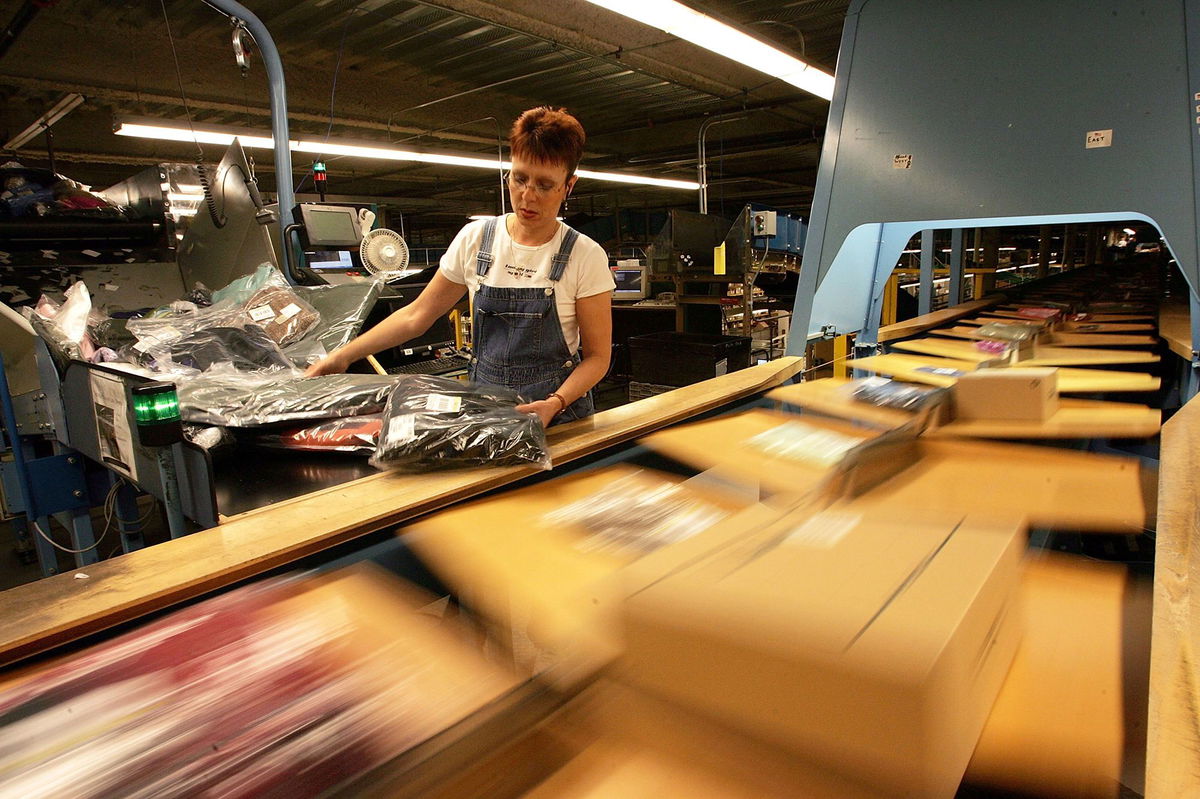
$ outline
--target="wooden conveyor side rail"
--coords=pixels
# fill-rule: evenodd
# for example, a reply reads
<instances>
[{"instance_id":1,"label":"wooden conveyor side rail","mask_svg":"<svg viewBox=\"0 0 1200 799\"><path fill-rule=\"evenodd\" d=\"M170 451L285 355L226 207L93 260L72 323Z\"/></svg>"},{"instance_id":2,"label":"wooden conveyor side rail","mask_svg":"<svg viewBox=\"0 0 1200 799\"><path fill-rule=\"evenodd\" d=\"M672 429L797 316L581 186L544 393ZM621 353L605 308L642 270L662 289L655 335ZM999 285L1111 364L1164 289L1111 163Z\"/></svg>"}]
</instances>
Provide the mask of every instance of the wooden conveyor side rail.
<instances>
[{"instance_id":1,"label":"wooden conveyor side rail","mask_svg":"<svg viewBox=\"0 0 1200 799\"><path fill-rule=\"evenodd\" d=\"M1001 295L996 295L968 302L949 308L937 311L880 328L878 335L878 344L905 338L937 328L966 317L973 316L981 311L1004 301L1005 297Z\"/></svg>"},{"instance_id":2,"label":"wooden conveyor side rail","mask_svg":"<svg viewBox=\"0 0 1200 799\"><path fill-rule=\"evenodd\" d=\"M380 473L226 519L218 526L90 566L83 572L73 570L0 593L0 667L293 562L304 557L535 474L534 467L505 467L413 474ZM553 462L557 466L631 440L668 425L758 395L789 380L802 369L802 358L789 357L746 369L601 413L587 420L556 428L549 437Z\"/></svg>"},{"instance_id":3,"label":"wooden conveyor side rail","mask_svg":"<svg viewBox=\"0 0 1200 799\"><path fill-rule=\"evenodd\" d=\"M1187 403L1162 430L1155 565L1149 702L1146 798L1200 796L1200 643L1200 414L1200 399Z\"/></svg>"}]
</instances>

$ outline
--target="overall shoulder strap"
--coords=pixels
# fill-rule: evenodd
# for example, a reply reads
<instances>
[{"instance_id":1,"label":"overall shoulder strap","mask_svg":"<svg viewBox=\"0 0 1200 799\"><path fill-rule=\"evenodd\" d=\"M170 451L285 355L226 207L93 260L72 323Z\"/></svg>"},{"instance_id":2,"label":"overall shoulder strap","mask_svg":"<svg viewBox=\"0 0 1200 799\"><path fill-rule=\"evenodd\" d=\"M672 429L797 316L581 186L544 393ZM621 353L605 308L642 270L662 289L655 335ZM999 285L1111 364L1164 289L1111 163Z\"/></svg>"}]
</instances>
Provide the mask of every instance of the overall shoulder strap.
<instances>
[{"instance_id":1,"label":"overall shoulder strap","mask_svg":"<svg viewBox=\"0 0 1200 799\"><path fill-rule=\"evenodd\" d=\"M566 225L566 230L558 251L552 258L551 280L557 282L562 276L569 261L572 250L579 236L579 232Z\"/></svg>"},{"instance_id":2,"label":"overall shoulder strap","mask_svg":"<svg viewBox=\"0 0 1200 799\"><path fill-rule=\"evenodd\" d=\"M493 261L492 251L499 217L493 217L485 222L481 241L476 257L476 271L479 277L484 277L490 269Z\"/></svg>"}]
</instances>

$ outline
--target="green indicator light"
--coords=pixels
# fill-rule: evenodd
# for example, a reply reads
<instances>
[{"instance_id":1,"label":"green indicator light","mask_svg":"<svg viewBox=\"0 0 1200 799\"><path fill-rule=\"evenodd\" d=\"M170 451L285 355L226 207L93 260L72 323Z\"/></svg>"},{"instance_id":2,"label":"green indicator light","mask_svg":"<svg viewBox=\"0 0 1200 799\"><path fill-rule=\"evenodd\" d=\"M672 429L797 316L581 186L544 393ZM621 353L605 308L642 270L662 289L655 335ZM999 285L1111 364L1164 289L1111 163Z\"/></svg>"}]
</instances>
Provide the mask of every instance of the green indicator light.
<instances>
[{"instance_id":1,"label":"green indicator light","mask_svg":"<svg viewBox=\"0 0 1200 799\"><path fill-rule=\"evenodd\" d=\"M170 383L151 383L133 388L132 395L135 419L138 425L149 425L180 420L180 414L178 398L174 385Z\"/></svg>"}]
</instances>

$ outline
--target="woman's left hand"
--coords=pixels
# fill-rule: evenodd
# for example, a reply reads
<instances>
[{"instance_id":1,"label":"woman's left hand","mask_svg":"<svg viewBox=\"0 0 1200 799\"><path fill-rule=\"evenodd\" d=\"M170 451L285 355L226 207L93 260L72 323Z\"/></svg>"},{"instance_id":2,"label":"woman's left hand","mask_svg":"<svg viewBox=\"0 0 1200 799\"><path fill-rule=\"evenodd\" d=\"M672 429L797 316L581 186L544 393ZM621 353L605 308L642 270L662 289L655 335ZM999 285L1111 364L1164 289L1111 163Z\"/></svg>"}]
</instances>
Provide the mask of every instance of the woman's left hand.
<instances>
[{"instance_id":1,"label":"woman's left hand","mask_svg":"<svg viewBox=\"0 0 1200 799\"><path fill-rule=\"evenodd\" d=\"M523 413L532 413L537 415L540 419L544 427L548 427L561 408L559 401L553 398L541 400L516 406L517 411Z\"/></svg>"}]
</instances>

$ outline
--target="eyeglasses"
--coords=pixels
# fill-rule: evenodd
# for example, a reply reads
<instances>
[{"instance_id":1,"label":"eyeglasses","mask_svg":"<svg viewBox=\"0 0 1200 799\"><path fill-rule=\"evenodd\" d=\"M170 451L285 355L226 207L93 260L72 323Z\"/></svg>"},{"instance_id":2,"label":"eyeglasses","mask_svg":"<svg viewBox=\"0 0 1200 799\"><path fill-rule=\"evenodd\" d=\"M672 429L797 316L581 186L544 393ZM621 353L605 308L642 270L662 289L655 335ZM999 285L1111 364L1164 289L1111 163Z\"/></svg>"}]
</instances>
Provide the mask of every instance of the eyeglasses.
<instances>
[{"instance_id":1,"label":"eyeglasses","mask_svg":"<svg viewBox=\"0 0 1200 799\"><path fill-rule=\"evenodd\" d=\"M516 175L510 172L506 174L506 180L511 188L522 191L532 191L541 196L546 196L556 191L561 188L563 184L544 181L535 181L531 182L528 177L521 175Z\"/></svg>"}]
</instances>

